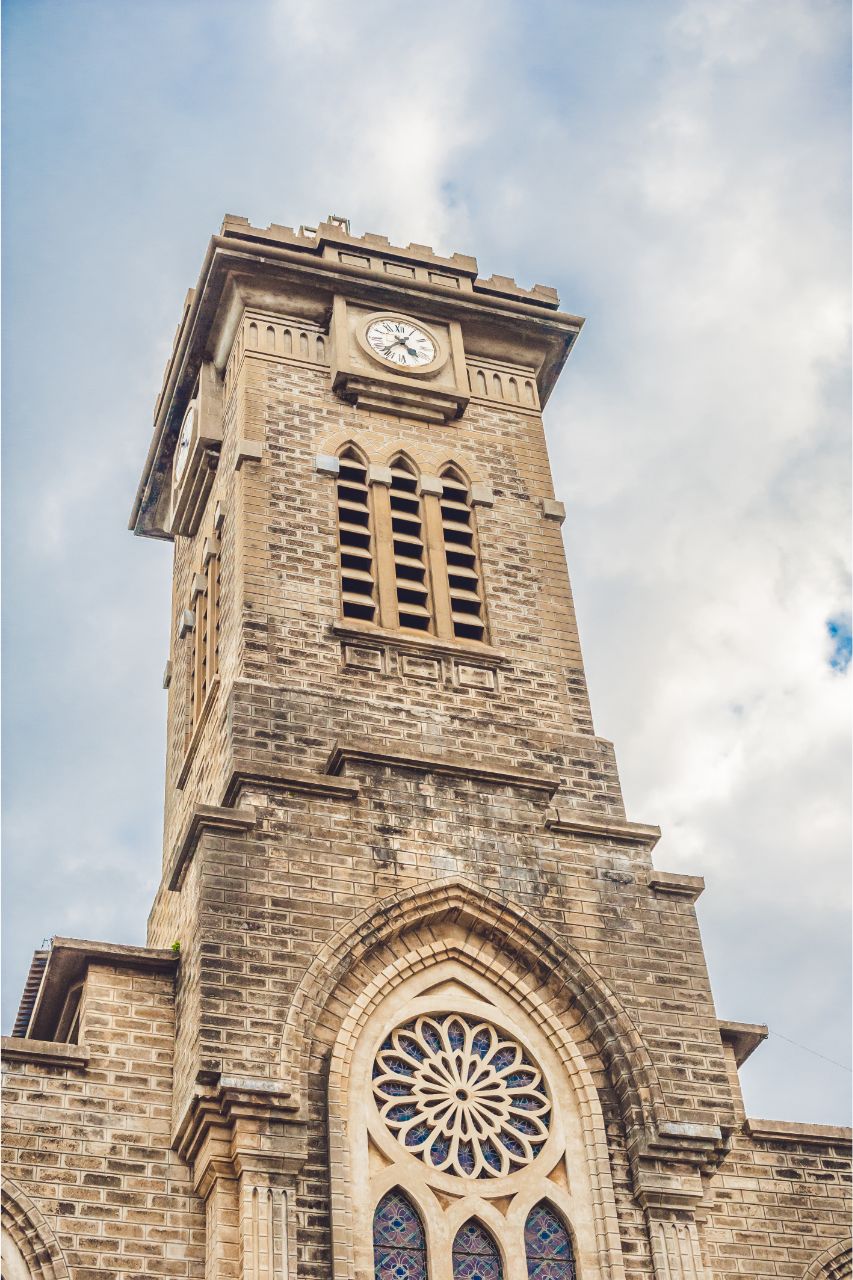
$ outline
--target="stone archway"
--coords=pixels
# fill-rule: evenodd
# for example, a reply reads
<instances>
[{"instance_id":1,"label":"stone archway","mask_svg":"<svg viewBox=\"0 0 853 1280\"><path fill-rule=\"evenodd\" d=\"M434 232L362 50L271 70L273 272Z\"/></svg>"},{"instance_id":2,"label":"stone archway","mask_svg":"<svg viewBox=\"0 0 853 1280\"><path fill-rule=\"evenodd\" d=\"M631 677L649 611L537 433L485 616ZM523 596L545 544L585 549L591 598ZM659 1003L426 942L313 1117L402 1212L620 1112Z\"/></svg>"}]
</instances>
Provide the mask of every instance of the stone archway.
<instances>
[{"instance_id":1,"label":"stone archway","mask_svg":"<svg viewBox=\"0 0 853 1280\"><path fill-rule=\"evenodd\" d=\"M69 1275L68 1267L61 1249L50 1226L30 1198L9 1180L4 1179L0 1191L0 1225L2 1229L2 1280L65 1280Z\"/></svg>"},{"instance_id":2,"label":"stone archway","mask_svg":"<svg viewBox=\"0 0 853 1280\"><path fill-rule=\"evenodd\" d=\"M803 1274L803 1280L848 1280L853 1274L853 1239L847 1238L836 1242L826 1248L813 1259Z\"/></svg>"}]
</instances>

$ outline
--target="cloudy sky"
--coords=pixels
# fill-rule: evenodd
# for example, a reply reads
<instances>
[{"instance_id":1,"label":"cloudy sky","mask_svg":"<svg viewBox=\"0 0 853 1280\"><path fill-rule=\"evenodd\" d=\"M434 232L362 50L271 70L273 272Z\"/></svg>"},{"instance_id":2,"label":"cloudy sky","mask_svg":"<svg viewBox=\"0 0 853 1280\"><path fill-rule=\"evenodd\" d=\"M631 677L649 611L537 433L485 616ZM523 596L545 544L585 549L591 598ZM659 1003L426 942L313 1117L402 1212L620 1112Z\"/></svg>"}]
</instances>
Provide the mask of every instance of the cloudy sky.
<instances>
[{"instance_id":1,"label":"cloudy sky","mask_svg":"<svg viewBox=\"0 0 853 1280\"><path fill-rule=\"evenodd\" d=\"M630 817L663 826L657 866L707 877L699 910L720 1017L768 1022L774 1034L743 1072L750 1114L846 1123L850 1088L848 918L850 620L848 535L849 301L848 5L842 0L443 0L304 3L294 0L6 0L4 39L3 615L4 665L4 1030L9 1027L32 949L53 933L140 943L159 869L170 548L131 537L125 525L151 431L151 411L185 291L224 212L290 225L344 213L354 228L478 255L481 269L557 286L565 308L589 319L546 416L558 491L569 507L566 536L598 732L615 741Z\"/></svg>"}]
</instances>

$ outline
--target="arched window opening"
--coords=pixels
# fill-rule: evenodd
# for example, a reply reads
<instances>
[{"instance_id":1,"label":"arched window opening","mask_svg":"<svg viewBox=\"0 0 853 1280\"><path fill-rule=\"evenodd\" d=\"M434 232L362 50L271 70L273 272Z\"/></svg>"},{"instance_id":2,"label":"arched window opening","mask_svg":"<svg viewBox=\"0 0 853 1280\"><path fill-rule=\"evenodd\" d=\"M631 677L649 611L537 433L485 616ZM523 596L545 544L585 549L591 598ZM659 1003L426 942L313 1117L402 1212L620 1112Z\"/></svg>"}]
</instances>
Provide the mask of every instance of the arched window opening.
<instances>
[{"instance_id":1,"label":"arched window opening","mask_svg":"<svg viewBox=\"0 0 853 1280\"><path fill-rule=\"evenodd\" d=\"M454 1240L452 1253L453 1271L453 1280L503 1280L503 1270L501 1258L496 1243L488 1231L478 1221L471 1219L460 1228Z\"/></svg>"},{"instance_id":2,"label":"arched window opening","mask_svg":"<svg viewBox=\"0 0 853 1280\"><path fill-rule=\"evenodd\" d=\"M525 1248L528 1276L532 1280L575 1280L576 1274L573 1248L570 1235L564 1223L545 1200L535 1205L528 1215L525 1226Z\"/></svg>"},{"instance_id":3,"label":"arched window opening","mask_svg":"<svg viewBox=\"0 0 853 1280\"><path fill-rule=\"evenodd\" d=\"M443 535L447 563L453 633L455 637L481 641L485 639L485 624L479 564L473 514L468 483L455 467L447 466L441 473L442 487L441 506Z\"/></svg>"},{"instance_id":4,"label":"arched window opening","mask_svg":"<svg viewBox=\"0 0 853 1280\"><path fill-rule=\"evenodd\" d=\"M337 488L342 604L343 616L371 622L376 620L377 598L374 568L373 539L366 465L354 448L348 447L341 453Z\"/></svg>"},{"instance_id":5,"label":"arched window opening","mask_svg":"<svg viewBox=\"0 0 853 1280\"><path fill-rule=\"evenodd\" d=\"M373 1221L374 1266L375 1280L428 1280L424 1230L419 1215L407 1197L398 1188L393 1188L383 1196L376 1208Z\"/></svg>"},{"instance_id":6,"label":"arched window opening","mask_svg":"<svg viewBox=\"0 0 853 1280\"><path fill-rule=\"evenodd\" d=\"M397 600L400 626L427 632L432 630L432 610L428 583L426 553L421 499L417 492L417 478L411 464L404 457L396 457L391 464L390 502Z\"/></svg>"}]
</instances>

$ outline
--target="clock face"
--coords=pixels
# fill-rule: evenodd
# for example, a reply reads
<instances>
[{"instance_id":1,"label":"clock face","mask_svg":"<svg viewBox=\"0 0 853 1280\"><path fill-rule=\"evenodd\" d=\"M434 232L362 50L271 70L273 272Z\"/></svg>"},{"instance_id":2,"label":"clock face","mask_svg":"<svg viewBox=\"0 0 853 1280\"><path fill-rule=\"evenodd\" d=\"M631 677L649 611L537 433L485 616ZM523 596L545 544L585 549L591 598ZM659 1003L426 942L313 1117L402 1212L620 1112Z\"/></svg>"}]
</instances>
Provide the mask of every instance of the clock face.
<instances>
[{"instance_id":1,"label":"clock face","mask_svg":"<svg viewBox=\"0 0 853 1280\"><path fill-rule=\"evenodd\" d=\"M186 414L181 430L176 447L174 467L175 481L179 482L182 476L188 460L193 424L194 404L191 404Z\"/></svg>"},{"instance_id":2,"label":"clock face","mask_svg":"<svg viewBox=\"0 0 853 1280\"><path fill-rule=\"evenodd\" d=\"M432 363L436 359L437 350L434 342L423 330L411 322L402 318L384 318L372 322L367 329L366 336L368 344L377 355L393 364L408 368L414 368Z\"/></svg>"}]
</instances>

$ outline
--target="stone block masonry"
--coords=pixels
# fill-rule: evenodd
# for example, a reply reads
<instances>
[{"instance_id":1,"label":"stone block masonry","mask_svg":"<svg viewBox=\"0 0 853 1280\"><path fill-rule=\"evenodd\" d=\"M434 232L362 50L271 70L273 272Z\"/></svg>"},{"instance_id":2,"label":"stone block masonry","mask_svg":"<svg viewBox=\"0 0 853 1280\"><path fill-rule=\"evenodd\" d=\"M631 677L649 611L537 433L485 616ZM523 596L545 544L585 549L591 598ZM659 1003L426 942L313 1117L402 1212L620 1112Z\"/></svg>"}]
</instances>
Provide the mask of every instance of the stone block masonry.
<instances>
[{"instance_id":1,"label":"stone block masonry","mask_svg":"<svg viewBox=\"0 0 853 1280\"><path fill-rule=\"evenodd\" d=\"M400 1280L460 1280L473 1238L500 1280L731 1280L735 1277L850 1277L849 1131L748 1119L737 1070L767 1029L717 1019L694 906L703 880L654 868L658 828L626 817L613 747L594 732L561 531L566 509L553 490L541 412L583 325L542 285L527 291L503 276L480 280L474 259L352 234L340 217L298 232L226 218L186 303L156 408L154 435L130 523L138 534L173 540L162 882L150 911L147 948L58 939L35 961L14 1036L4 1041L3 1277L161 1276L249 1280ZM396 362L372 352L365 333L378 316L426 335L427 361L401 339Z\"/></svg>"}]
</instances>

